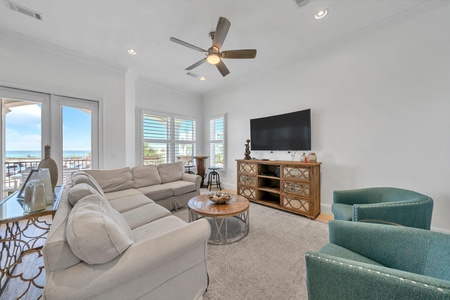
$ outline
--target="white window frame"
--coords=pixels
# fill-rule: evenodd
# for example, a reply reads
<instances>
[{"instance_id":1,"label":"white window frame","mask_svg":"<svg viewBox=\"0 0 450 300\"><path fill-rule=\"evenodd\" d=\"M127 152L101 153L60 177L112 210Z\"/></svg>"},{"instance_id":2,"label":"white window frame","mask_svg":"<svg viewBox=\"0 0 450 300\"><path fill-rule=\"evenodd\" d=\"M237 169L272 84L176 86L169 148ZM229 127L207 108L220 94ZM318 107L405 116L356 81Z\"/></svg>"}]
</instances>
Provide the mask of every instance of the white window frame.
<instances>
[{"instance_id":1,"label":"white window frame","mask_svg":"<svg viewBox=\"0 0 450 300\"><path fill-rule=\"evenodd\" d=\"M175 115L171 114L140 109L139 118L139 131L138 129L140 143L138 152L139 162L140 166L144 164L144 143L166 143L167 155L167 163L174 162L176 161L175 144L191 144L193 151L192 156L196 156L197 146L197 121L195 117L187 116ZM168 137L166 140L148 139L144 139L144 126L143 128L144 115L150 115L169 118L169 128ZM180 140L175 140L175 119L180 119L189 120L194 122L193 126L194 134L192 141Z\"/></svg>"},{"instance_id":2,"label":"white window frame","mask_svg":"<svg viewBox=\"0 0 450 300\"><path fill-rule=\"evenodd\" d=\"M212 153L213 149L212 148L212 144L218 144L222 143L223 147L223 164L222 168L225 169L227 165L227 149L226 145L227 135L227 121L226 114L219 114L221 115L217 115L209 117L208 124L208 141L209 150L208 152L210 156L209 159L209 166L212 167L217 167L217 165L215 161L215 153ZM217 120L218 119L222 119L223 121L223 135L222 139L213 139L211 138L212 132L211 123L213 120Z\"/></svg>"}]
</instances>

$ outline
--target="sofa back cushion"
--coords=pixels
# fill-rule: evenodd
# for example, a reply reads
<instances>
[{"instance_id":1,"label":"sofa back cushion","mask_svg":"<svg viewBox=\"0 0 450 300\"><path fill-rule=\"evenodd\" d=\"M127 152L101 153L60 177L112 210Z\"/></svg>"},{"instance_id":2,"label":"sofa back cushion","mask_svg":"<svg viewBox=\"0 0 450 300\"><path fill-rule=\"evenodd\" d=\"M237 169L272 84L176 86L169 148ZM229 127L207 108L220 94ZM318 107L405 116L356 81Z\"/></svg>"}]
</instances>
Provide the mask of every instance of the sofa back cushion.
<instances>
[{"instance_id":1,"label":"sofa back cushion","mask_svg":"<svg viewBox=\"0 0 450 300\"><path fill-rule=\"evenodd\" d=\"M180 162L176 162L174 163L162 164L158 165L158 169L161 179L161 183L174 182L172 181L182 180L183 176L184 170L183 164Z\"/></svg>"},{"instance_id":2,"label":"sofa back cushion","mask_svg":"<svg viewBox=\"0 0 450 300\"><path fill-rule=\"evenodd\" d=\"M138 166L131 169L131 170L133 174L134 185L136 189L139 188L147 186L161 184L161 178L158 171L158 167L155 165L150 165L146 166Z\"/></svg>"},{"instance_id":3,"label":"sofa back cushion","mask_svg":"<svg viewBox=\"0 0 450 300\"><path fill-rule=\"evenodd\" d=\"M104 196L104 194L103 190L97 182L92 176L88 174L83 171L78 171L73 173L72 172L71 180L72 186L79 185L77 184L85 183L89 185L95 189L100 195Z\"/></svg>"},{"instance_id":4,"label":"sofa back cushion","mask_svg":"<svg viewBox=\"0 0 450 300\"><path fill-rule=\"evenodd\" d=\"M108 201L104 197L97 195L90 195L80 200L73 208L68 217L66 233L67 241L74 254L81 260L89 264L100 264L105 263L113 259L125 251L134 241L133 235L129 226L121 214L112 208Z\"/></svg>"},{"instance_id":5,"label":"sofa back cushion","mask_svg":"<svg viewBox=\"0 0 450 300\"><path fill-rule=\"evenodd\" d=\"M78 201L87 196L92 195L100 195L97 190L90 185L86 183L79 183L81 184L77 184L70 188L68 195L69 201L73 207L74 206L75 206Z\"/></svg>"},{"instance_id":6,"label":"sofa back cushion","mask_svg":"<svg viewBox=\"0 0 450 300\"><path fill-rule=\"evenodd\" d=\"M134 188L133 176L129 167L119 169L103 170L85 170L85 172L91 175L98 183L105 193L108 193L128 189Z\"/></svg>"}]
</instances>

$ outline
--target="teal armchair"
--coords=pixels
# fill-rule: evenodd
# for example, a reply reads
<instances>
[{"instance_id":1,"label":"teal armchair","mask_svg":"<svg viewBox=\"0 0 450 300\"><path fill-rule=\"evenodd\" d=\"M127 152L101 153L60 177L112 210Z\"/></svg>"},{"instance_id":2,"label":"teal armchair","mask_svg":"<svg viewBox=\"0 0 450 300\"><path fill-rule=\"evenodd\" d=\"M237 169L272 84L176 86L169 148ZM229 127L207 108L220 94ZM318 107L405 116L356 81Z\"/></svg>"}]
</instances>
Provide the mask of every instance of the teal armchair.
<instances>
[{"instance_id":1,"label":"teal armchair","mask_svg":"<svg viewBox=\"0 0 450 300\"><path fill-rule=\"evenodd\" d=\"M372 299L376 300L387 299L405 300L418 299L450 299L450 235L421 229L397 226L343 221L329 221L329 243L317 252L307 252L306 257L308 300L344 299L348 300L357 299Z\"/></svg>"},{"instance_id":2,"label":"teal armchair","mask_svg":"<svg viewBox=\"0 0 450 300\"><path fill-rule=\"evenodd\" d=\"M358 222L369 222L376 223L393 224L425 229L430 229L433 206L433 199L428 196L412 191L403 189L387 187L374 187L359 189L334 191L333 196L332 212L335 220L344 220Z\"/></svg>"}]
</instances>

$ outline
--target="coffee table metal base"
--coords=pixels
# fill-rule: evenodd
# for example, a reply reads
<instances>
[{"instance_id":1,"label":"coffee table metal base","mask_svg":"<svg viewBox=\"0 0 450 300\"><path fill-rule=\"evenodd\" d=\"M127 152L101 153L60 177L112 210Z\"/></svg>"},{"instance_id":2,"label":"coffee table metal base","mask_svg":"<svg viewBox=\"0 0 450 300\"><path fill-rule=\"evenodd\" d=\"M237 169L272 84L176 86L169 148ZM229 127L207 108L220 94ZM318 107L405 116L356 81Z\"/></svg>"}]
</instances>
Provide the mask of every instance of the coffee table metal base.
<instances>
[{"instance_id":1,"label":"coffee table metal base","mask_svg":"<svg viewBox=\"0 0 450 300\"><path fill-rule=\"evenodd\" d=\"M249 209L243 212L234 216L226 217L212 217L204 216L190 209L189 210L189 223L198 219L205 218L210 222L211 226L211 236L207 244L216 245L222 245L231 244L237 242L241 240L247 236L249 232Z\"/></svg>"}]
</instances>

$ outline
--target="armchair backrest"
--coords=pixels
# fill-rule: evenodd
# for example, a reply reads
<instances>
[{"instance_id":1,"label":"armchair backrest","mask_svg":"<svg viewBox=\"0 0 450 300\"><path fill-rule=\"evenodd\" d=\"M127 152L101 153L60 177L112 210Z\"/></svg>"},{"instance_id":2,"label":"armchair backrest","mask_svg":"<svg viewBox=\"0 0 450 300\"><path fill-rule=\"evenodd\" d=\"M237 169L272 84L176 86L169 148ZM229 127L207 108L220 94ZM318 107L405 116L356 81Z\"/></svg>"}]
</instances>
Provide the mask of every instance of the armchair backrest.
<instances>
[{"instance_id":1,"label":"armchair backrest","mask_svg":"<svg viewBox=\"0 0 450 300\"><path fill-rule=\"evenodd\" d=\"M430 198L425 195L409 190L397 188L389 187L371 187L367 188L348 190L342 190L334 191L333 196L333 203L340 203L352 205L355 204L370 204L390 202L409 201L418 201Z\"/></svg>"},{"instance_id":2,"label":"armchair backrest","mask_svg":"<svg viewBox=\"0 0 450 300\"><path fill-rule=\"evenodd\" d=\"M329 234L330 242L369 258L386 266L392 268L442 279L450 281L450 235L421 229L397 226L388 226L375 224L341 221L329 221Z\"/></svg>"}]
</instances>

